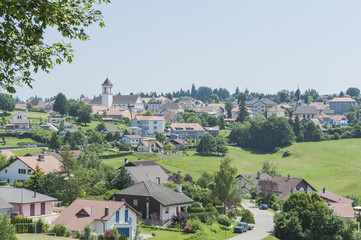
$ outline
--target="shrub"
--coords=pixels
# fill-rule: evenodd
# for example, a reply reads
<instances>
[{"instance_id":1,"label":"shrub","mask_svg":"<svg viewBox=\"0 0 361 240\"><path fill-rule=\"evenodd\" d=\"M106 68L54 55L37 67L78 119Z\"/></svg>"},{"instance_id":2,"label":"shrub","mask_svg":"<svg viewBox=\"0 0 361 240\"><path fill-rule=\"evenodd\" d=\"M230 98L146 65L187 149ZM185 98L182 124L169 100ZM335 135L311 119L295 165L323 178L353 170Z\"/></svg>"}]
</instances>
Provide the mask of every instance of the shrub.
<instances>
[{"instance_id":1,"label":"shrub","mask_svg":"<svg viewBox=\"0 0 361 240\"><path fill-rule=\"evenodd\" d=\"M246 210L242 210L241 213L242 219L240 219L244 222L250 223L251 224L255 224L254 216L253 215L250 211L245 209Z\"/></svg>"},{"instance_id":2,"label":"shrub","mask_svg":"<svg viewBox=\"0 0 361 240\"><path fill-rule=\"evenodd\" d=\"M188 211L190 213L200 213L205 212L205 209L201 207L191 207L193 208L189 208Z\"/></svg>"},{"instance_id":3,"label":"shrub","mask_svg":"<svg viewBox=\"0 0 361 240\"><path fill-rule=\"evenodd\" d=\"M92 231L92 230L90 226L91 225L86 225L84 229L84 231L83 238L88 240L89 239L90 239Z\"/></svg>"},{"instance_id":4,"label":"shrub","mask_svg":"<svg viewBox=\"0 0 361 240\"><path fill-rule=\"evenodd\" d=\"M48 226L49 228L48 223L47 225L41 217L36 223L37 233L43 233L48 231Z\"/></svg>"},{"instance_id":5,"label":"shrub","mask_svg":"<svg viewBox=\"0 0 361 240\"><path fill-rule=\"evenodd\" d=\"M218 211L216 212L210 212L194 213L187 213L186 215L191 218L195 218L195 217L199 218L202 222L206 222L207 217L212 216L213 216L217 217L218 213Z\"/></svg>"},{"instance_id":6,"label":"shrub","mask_svg":"<svg viewBox=\"0 0 361 240\"><path fill-rule=\"evenodd\" d=\"M54 225L50 230L49 232L51 233L55 233L57 237L58 236L63 236L67 237L71 235L71 233L67 228L67 226L60 224L56 225Z\"/></svg>"},{"instance_id":7,"label":"shrub","mask_svg":"<svg viewBox=\"0 0 361 240\"><path fill-rule=\"evenodd\" d=\"M183 228L186 224L186 223L189 218L189 217L183 214L184 213L178 213L180 214L173 215L172 220L173 224L177 224L181 226Z\"/></svg>"},{"instance_id":8,"label":"shrub","mask_svg":"<svg viewBox=\"0 0 361 240\"><path fill-rule=\"evenodd\" d=\"M205 208L205 211L208 212L214 212L218 213L217 209L210 203L209 202Z\"/></svg>"},{"instance_id":9,"label":"shrub","mask_svg":"<svg viewBox=\"0 0 361 240\"><path fill-rule=\"evenodd\" d=\"M227 213L228 218L231 219L235 218L235 217L237 214L238 213L234 210L229 210Z\"/></svg>"},{"instance_id":10,"label":"shrub","mask_svg":"<svg viewBox=\"0 0 361 240\"><path fill-rule=\"evenodd\" d=\"M191 232L195 233L196 232L200 230L201 232L203 228L203 225L201 221L196 217L192 219L187 221L186 226L186 227L190 227L191 228Z\"/></svg>"},{"instance_id":11,"label":"shrub","mask_svg":"<svg viewBox=\"0 0 361 240\"><path fill-rule=\"evenodd\" d=\"M114 240L116 239L116 235L111 229L107 229L109 230L106 230L104 236L105 234L105 240Z\"/></svg>"},{"instance_id":12,"label":"shrub","mask_svg":"<svg viewBox=\"0 0 361 240\"><path fill-rule=\"evenodd\" d=\"M183 230L185 233L191 233L192 231L191 227L187 226L185 226Z\"/></svg>"},{"instance_id":13,"label":"shrub","mask_svg":"<svg viewBox=\"0 0 361 240\"><path fill-rule=\"evenodd\" d=\"M264 203L264 199L261 197L259 197L256 201L257 206L258 205L262 205L260 204Z\"/></svg>"},{"instance_id":14,"label":"shrub","mask_svg":"<svg viewBox=\"0 0 361 240\"><path fill-rule=\"evenodd\" d=\"M231 220L225 215L219 215L217 219L217 222L222 225L226 226L230 226L231 224Z\"/></svg>"},{"instance_id":15,"label":"shrub","mask_svg":"<svg viewBox=\"0 0 361 240\"><path fill-rule=\"evenodd\" d=\"M287 157L291 155L290 151L286 151L284 152L282 157Z\"/></svg>"},{"instance_id":16,"label":"shrub","mask_svg":"<svg viewBox=\"0 0 361 240\"><path fill-rule=\"evenodd\" d=\"M271 208L275 211L281 210L280 209L280 204L278 202L274 202L271 206Z\"/></svg>"}]
</instances>

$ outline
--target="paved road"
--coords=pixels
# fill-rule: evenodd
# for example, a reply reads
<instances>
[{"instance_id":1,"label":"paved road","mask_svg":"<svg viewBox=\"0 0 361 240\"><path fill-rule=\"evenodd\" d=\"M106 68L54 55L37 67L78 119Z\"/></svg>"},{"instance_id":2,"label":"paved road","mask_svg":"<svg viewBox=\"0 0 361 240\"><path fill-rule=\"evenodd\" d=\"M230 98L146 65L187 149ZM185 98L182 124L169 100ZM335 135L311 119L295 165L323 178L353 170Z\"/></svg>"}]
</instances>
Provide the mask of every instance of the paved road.
<instances>
[{"instance_id":1,"label":"paved road","mask_svg":"<svg viewBox=\"0 0 361 240\"><path fill-rule=\"evenodd\" d=\"M254 229L245 233L240 234L234 237L230 238L230 240L240 240L238 239L247 240L259 240L265 237L266 237L272 233L274 225L273 222L273 213L270 212L266 210L259 210L258 207L248 202L250 201L246 200L243 200L242 204L245 208L250 210L254 215L255 221L256 223Z\"/></svg>"}]
</instances>

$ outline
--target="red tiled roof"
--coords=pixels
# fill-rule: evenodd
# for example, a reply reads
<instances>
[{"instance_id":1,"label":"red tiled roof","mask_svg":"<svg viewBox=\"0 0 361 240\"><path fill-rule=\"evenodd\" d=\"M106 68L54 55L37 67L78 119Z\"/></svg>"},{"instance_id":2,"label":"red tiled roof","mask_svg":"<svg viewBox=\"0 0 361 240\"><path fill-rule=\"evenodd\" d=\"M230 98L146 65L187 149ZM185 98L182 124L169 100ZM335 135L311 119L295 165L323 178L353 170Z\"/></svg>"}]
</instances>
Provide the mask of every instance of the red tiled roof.
<instances>
[{"instance_id":1,"label":"red tiled roof","mask_svg":"<svg viewBox=\"0 0 361 240\"><path fill-rule=\"evenodd\" d=\"M163 145L158 141L143 141L139 144L143 144L145 147L149 148L155 143L157 145L159 146L157 147L163 148Z\"/></svg>"},{"instance_id":2,"label":"red tiled roof","mask_svg":"<svg viewBox=\"0 0 361 240\"><path fill-rule=\"evenodd\" d=\"M99 220L106 221L110 219L123 205L125 205L132 210L138 215L141 214L138 212L125 202L111 201L98 200L82 199L76 199L70 206L64 210L60 216L56 218L52 225L63 224L68 226L71 231L83 231L85 226L92 223L95 220ZM83 210L88 214L88 216L80 215L76 215ZM105 209L107 206L109 209L109 214L105 217Z\"/></svg>"}]
</instances>

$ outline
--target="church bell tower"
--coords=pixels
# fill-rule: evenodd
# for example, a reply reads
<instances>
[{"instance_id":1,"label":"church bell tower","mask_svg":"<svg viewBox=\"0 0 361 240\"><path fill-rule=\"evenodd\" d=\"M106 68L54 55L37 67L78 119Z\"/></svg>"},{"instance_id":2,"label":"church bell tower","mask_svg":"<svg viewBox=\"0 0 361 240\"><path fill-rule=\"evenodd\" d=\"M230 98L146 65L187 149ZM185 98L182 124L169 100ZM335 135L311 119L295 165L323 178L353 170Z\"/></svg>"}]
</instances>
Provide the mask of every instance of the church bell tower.
<instances>
[{"instance_id":1,"label":"church bell tower","mask_svg":"<svg viewBox=\"0 0 361 240\"><path fill-rule=\"evenodd\" d=\"M107 107L108 109L111 105L112 106L113 101L113 97L112 90L113 85L108 78L107 78L102 85L102 105Z\"/></svg>"}]
</instances>

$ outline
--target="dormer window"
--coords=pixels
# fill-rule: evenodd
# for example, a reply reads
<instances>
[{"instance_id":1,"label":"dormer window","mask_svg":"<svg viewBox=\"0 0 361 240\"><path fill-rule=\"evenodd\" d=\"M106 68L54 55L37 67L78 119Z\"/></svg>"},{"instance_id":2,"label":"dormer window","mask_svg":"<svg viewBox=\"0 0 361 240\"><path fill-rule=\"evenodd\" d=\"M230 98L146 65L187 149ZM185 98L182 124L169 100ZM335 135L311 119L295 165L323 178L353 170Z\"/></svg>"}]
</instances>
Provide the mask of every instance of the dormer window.
<instances>
[{"instance_id":1,"label":"dormer window","mask_svg":"<svg viewBox=\"0 0 361 240\"><path fill-rule=\"evenodd\" d=\"M82 217L89 216L90 216L88 212L83 209L82 209L75 215L78 216Z\"/></svg>"}]
</instances>

